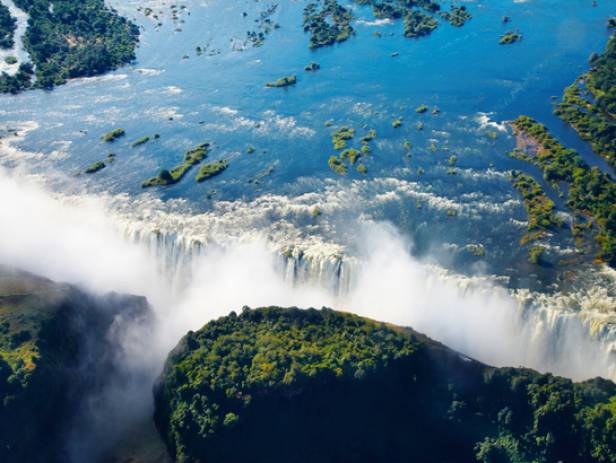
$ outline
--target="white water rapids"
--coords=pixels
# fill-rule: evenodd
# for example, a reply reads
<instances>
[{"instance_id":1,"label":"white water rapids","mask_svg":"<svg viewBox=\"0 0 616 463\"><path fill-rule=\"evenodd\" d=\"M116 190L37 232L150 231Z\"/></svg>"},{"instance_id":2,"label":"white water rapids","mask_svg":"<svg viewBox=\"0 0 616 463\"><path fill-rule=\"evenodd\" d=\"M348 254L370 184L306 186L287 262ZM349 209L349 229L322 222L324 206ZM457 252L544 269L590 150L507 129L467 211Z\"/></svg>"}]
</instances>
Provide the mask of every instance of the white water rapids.
<instances>
[{"instance_id":1,"label":"white water rapids","mask_svg":"<svg viewBox=\"0 0 616 463\"><path fill-rule=\"evenodd\" d=\"M583 380L598 375L616 379L616 329L614 323L614 301L605 287L591 285L581 293L549 295L510 291L488 278L469 278L420 262L410 255L410 244L389 224L364 221L357 224L357 239L361 246L361 255L347 257L344 246L328 243L315 236L300 237L290 224L256 227L259 206L267 209L270 216L272 204L247 204L243 210L237 205L230 216L235 234L224 233L228 226L220 215L203 214L189 215L161 209L159 200L134 200L124 196L113 198L86 194L70 196L50 192L36 177L21 176L2 170L0 174L0 217L0 261L60 281L75 283L97 292L116 291L147 295L161 323L154 356L160 361L186 331L197 329L209 320L242 307L266 305L329 306L389 322L411 326L465 354L494 365L526 366ZM288 209L298 208L289 197Z\"/></svg>"}]
</instances>

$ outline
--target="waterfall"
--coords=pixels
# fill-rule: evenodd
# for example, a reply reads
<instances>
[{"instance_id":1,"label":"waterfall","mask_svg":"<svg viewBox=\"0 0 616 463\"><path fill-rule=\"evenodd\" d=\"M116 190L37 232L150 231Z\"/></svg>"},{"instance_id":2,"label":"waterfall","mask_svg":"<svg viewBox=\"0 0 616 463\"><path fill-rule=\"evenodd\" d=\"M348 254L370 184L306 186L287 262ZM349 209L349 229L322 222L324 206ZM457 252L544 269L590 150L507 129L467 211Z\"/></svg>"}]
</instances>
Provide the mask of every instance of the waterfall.
<instances>
[{"instance_id":1,"label":"waterfall","mask_svg":"<svg viewBox=\"0 0 616 463\"><path fill-rule=\"evenodd\" d=\"M350 235L328 233L326 222L315 224L311 217L315 197L262 196L255 202L218 202L211 211L193 212L180 201L163 201L144 194L137 197L86 194L70 195L51 192L35 178L25 180L0 169L0 197L12 199L0 203L3 225L0 229L0 262L60 281L77 284L99 293L115 291L146 295L152 304L161 323L160 339L151 341L162 360L183 334L244 305L266 305L329 306L386 322L410 326L473 358L498 366L524 366L581 379L599 375L616 379L616 275L606 268L592 267L577 276L578 286L563 293L550 288L545 292L508 289L497 276L466 276L420 261L409 252L409 243L394 226L356 218Z\"/></svg>"},{"instance_id":2,"label":"waterfall","mask_svg":"<svg viewBox=\"0 0 616 463\"><path fill-rule=\"evenodd\" d=\"M464 276L430 265L422 266L424 274L413 274L409 277L426 281L427 287L445 284L448 289L455 288L456 298L473 302L476 310L490 324L490 311L504 310L506 322L501 325L497 322L494 330L503 329L515 342L503 339L503 348L492 347L475 339L461 340L451 334L449 323L446 330L439 329L432 318L422 319L423 315L413 307L407 315L390 319L387 313L379 313L378 302L362 310L362 287L366 286L364 274L370 272L369 266L374 265L369 257L358 257L345 254L339 247L327 248L299 243L289 246L269 242L268 247L273 267L286 285L293 288L310 287L317 288L330 295L333 305L375 318L402 324L408 324L467 354L496 365L525 366L576 378L596 376L616 378L616 314L613 310L614 300L601 285L593 289L581 290L567 294L531 292L527 290L505 290L497 278ZM197 240L193 234L183 235L155 228L148 230L133 223L122 232L132 242L144 247L159 265L159 269L178 291L190 285L195 263L207 257L207 247L223 249L235 245L230 243L207 242L206 236ZM423 300L415 304L422 310L431 303ZM470 338L482 334L469 331ZM604 275L608 270L597 270L598 275ZM407 297L411 300L417 293L410 292ZM505 300L506 308L497 307ZM406 310L402 301L400 312ZM447 318L447 314L438 315Z\"/></svg>"}]
</instances>

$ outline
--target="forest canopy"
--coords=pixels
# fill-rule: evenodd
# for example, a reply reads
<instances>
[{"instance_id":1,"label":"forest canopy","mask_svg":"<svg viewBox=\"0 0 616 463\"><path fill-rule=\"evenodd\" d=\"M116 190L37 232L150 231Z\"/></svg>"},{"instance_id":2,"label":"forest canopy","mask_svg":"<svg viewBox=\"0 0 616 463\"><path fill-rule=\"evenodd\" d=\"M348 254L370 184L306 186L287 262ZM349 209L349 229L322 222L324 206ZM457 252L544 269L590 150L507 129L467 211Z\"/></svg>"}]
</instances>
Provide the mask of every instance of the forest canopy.
<instances>
[{"instance_id":1,"label":"forest canopy","mask_svg":"<svg viewBox=\"0 0 616 463\"><path fill-rule=\"evenodd\" d=\"M16 92L32 87L49 89L72 78L97 75L117 68L134 60L139 33L137 26L117 14L115 10L108 8L102 0L82 0L78 1L66 0L15 0L15 4L29 15L28 27L24 37L24 45L35 67L34 80L26 79L26 73L17 79L5 73L0 77L0 92Z\"/></svg>"}]
</instances>

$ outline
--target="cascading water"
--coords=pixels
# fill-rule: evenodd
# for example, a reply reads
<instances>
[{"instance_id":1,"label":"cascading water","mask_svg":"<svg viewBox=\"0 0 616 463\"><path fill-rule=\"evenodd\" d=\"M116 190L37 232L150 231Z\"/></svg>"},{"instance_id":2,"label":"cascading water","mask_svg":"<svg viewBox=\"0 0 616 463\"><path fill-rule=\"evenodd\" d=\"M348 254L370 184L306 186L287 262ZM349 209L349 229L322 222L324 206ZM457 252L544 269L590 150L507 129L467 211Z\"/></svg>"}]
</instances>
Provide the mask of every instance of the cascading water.
<instances>
[{"instance_id":1,"label":"cascading water","mask_svg":"<svg viewBox=\"0 0 616 463\"><path fill-rule=\"evenodd\" d=\"M588 281L566 294L507 290L496 277L467 277L415 259L410 252L410 244L392 226L359 219L354 226L354 242L341 244L318 233L304 233L292 217L309 216L312 203L296 205L293 198L285 198L286 218L270 226L263 218L272 213L272 203L227 206L229 212L196 213L146 197L134 199L83 194L72 196L51 193L36 181L20 179L1 171L0 195L14 199L1 205L5 224L0 230L0 261L62 281L76 283L98 292L119 291L146 295L152 303L161 322L160 360L185 332L243 305L266 305L331 306L380 320L411 326L474 358L496 365L527 366L580 379L598 375L616 378L615 276L602 268L586 272Z\"/></svg>"},{"instance_id":2,"label":"cascading water","mask_svg":"<svg viewBox=\"0 0 616 463\"><path fill-rule=\"evenodd\" d=\"M390 225L365 221L354 227L360 246L353 242L347 247L314 235L299 235L291 225L257 231L250 222L242 228L233 214L230 228L220 224L221 216L209 214L184 214L162 210L156 203L83 194L72 196L54 194L38 182L9 175L0 168L0 197L12 199L0 202L0 262L58 280L78 284L93 292L118 291L145 295L152 304L156 321L153 326L128 325L117 340L118 356L125 365L127 376L112 382L113 387L91 397L92 406L75 429L73 461L92 461L100 452L114 447L117 437L130 434L129 426L151 415L151 386L170 350L187 331L198 329L206 322L247 305L255 307L269 305L309 307L329 306L383 321L411 326L471 357L498 366L525 366L582 380L599 375L616 380L616 345L613 275L596 274L607 280L568 295L508 291L496 278L463 276L419 261L409 253L409 243ZM117 431L114 436L105 431L111 422ZM350 249L362 249L353 257Z\"/></svg>"},{"instance_id":3,"label":"cascading water","mask_svg":"<svg viewBox=\"0 0 616 463\"><path fill-rule=\"evenodd\" d=\"M414 282L396 281L389 290L403 299L395 304L397 315L382 309L382 305L392 305L387 296L379 297L380 288L372 287L364 275L373 273L374 255L357 257L345 255L342 247L336 247L332 255L319 248L295 246L281 248L270 242L266 247L273 267L284 284L292 288L316 288L326 294L330 305L387 321L411 325L452 346L481 360L498 365L527 366L576 378L599 376L616 378L616 328L613 296L597 290L581 290L567 294L532 293L526 290L508 291L488 277L470 278L416 262L401 245L397 252L414 267L407 277L421 280L419 286L425 283L434 287L433 292L426 293ZM223 249L233 243L223 244L201 240L159 230L148 231L133 222L124 233L133 243L146 247L175 289L190 287L195 266L208 258L208 247ZM434 320L450 316L438 303L432 304L428 301L439 289L443 284L451 294L448 303L455 306L458 301L465 301L463 313L467 321L456 327L455 318L443 328ZM491 317L500 312L494 342L502 344L498 347L481 341L482 330L490 331ZM365 292L376 292L377 300L371 307L361 300ZM612 280L607 270L597 270L597 275ZM454 334L455 330L466 331L465 337ZM384 239L396 240L395 235ZM508 337L498 341L499 335ZM495 293L497 297L487 297Z\"/></svg>"}]
</instances>

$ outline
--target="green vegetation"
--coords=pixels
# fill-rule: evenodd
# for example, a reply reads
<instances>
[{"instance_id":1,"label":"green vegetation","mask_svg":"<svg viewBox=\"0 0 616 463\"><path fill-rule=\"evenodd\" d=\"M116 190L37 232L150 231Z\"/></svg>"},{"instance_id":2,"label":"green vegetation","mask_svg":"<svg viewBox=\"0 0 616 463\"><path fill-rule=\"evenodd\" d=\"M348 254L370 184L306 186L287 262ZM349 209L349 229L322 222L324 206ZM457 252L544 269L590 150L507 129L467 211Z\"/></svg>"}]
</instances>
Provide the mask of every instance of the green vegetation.
<instances>
[{"instance_id":1,"label":"green vegetation","mask_svg":"<svg viewBox=\"0 0 616 463\"><path fill-rule=\"evenodd\" d=\"M247 154L253 154L256 150L257 149L253 146L252 145L248 146L246 150Z\"/></svg>"},{"instance_id":2,"label":"green vegetation","mask_svg":"<svg viewBox=\"0 0 616 463\"><path fill-rule=\"evenodd\" d=\"M17 23L16 19L11 16L10 11L7 6L0 2L0 49L11 49L14 45L14 33L17 27Z\"/></svg>"},{"instance_id":3,"label":"green vegetation","mask_svg":"<svg viewBox=\"0 0 616 463\"><path fill-rule=\"evenodd\" d=\"M25 88L29 88L31 84L33 73L34 75L34 69L31 63L21 63L16 74L12 76L3 72L0 76L0 93L7 93L16 94Z\"/></svg>"},{"instance_id":4,"label":"green vegetation","mask_svg":"<svg viewBox=\"0 0 616 463\"><path fill-rule=\"evenodd\" d=\"M591 62L592 69L580 77L570 86L565 91L562 100L554 112L572 126L584 140L590 142L594 151L606 159L610 166L616 170L616 34L613 34L609 41L603 54L594 56Z\"/></svg>"},{"instance_id":5,"label":"green vegetation","mask_svg":"<svg viewBox=\"0 0 616 463\"><path fill-rule=\"evenodd\" d=\"M102 161L96 161L88 167L83 171L87 174L92 174L97 172L101 170L106 167L106 164Z\"/></svg>"},{"instance_id":6,"label":"green vegetation","mask_svg":"<svg viewBox=\"0 0 616 463\"><path fill-rule=\"evenodd\" d=\"M18 61L16 57L12 55L8 55L10 56L6 56L4 60L6 64L11 65L16 64Z\"/></svg>"},{"instance_id":7,"label":"green vegetation","mask_svg":"<svg viewBox=\"0 0 616 463\"><path fill-rule=\"evenodd\" d=\"M344 160L348 160L348 161L350 165L354 165L359 158L360 158L362 153L356 149L354 148L350 148L343 150L339 155L340 159Z\"/></svg>"},{"instance_id":8,"label":"green vegetation","mask_svg":"<svg viewBox=\"0 0 616 463\"><path fill-rule=\"evenodd\" d=\"M110 152L107 156L105 161L97 161L93 163L84 170L84 174L92 174L97 172L103 169L108 165L114 162L116 155Z\"/></svg>"},{"instance_id":9,"label":"green vegetation","mask_svg":"<svg viewBox=\"0 0 616 463\"><path fill-rule=\"evenodd\" d=\"M355 129L344 126L336 130L332 135L332 142L335 150L339 150L345 148L347 141L352 139L355 134Z\"/></svg>"},{"instance_id":10,"label":"green vegetation","mask_svg":"<svg viewBox=\"0 0 616 463\"><path fill-rule=\"evenodd\" d=\"M501 36L499 40L499 44L504 45L512 44L517 42L521 40L522 36L519 32L515 31L508 31L508 32Z\"/></svg>"},{"instance_id":11,"label":"green vegetation","mask_svg":"<svg viewBox=\"0 0 616 463\"><path fill-rule=\"evenodd\" d=\"M351 23L353 16L349 10L338 4L336 0L323 0L320 10L318 2L311 2L305 7L303 15L303 30L310 33L310 40L309 45L312 50L321 47L330 45L347 40L354 32Z\"/></svg>"},{"instance_id":12,"label":"green vegetation","mask_svg":"<svg viewBox=\"0 0 616 463\"><path fill-rule=\"evenodd\" d=\"M196 179L197 182L201 182L205 180L220 174L225 170L226 170L229 164L227 160L221 160L212 162L206 163L201 166Z\"/></svg>"},{"instance_id":13,"label":"green vegetation","mask_svg":"<svg viewBox=\"0 0 616 463\"><path fill-rule=\"evenodd\" d=\"M316 71L320 69L320 65L317 63L313 61L312 62L305 66L304 69L305 71L312 72Z\"/></svg>"},{"instance_id":14,"label":"green vegetation","mask_svg":"<svg viewBox=\"0 0 616 463\"><path fill-rule=\"evenodd\" d=\"M532 246L529 250L529 262L534 265L538 265L542 262L542 258L546 249L542 246Z\"/></svg>"},{"instance_id":15,"label":"green vegetation","mask_svg":"<svg viewBox=\"0 0 616 463\"><path fill-rule=\"evenodd\" d=\"M276 163L275 162L267 166L267 168L257 174L253 177L248 180L248 183L252 184L257 185L261 183L261 180L270 175L274 172Z\"/></svg>"},{"instance_id":16,"label":"green vegetation","mask_svg":"<svg viewBox=\"0 0 616 463\"><path fill-rule=\"evenodd\" d=\"M206 142L199 145L195 148L186 152L185 154L183 163L175 167L170 171L162 169L156 177L153 177L143 182L141 187L145 188L153 186L168 186L179 182L193 165L198 164L205 159L211 147L210 142Z\"/></svg>"},{"instance_id":17,"label":"green vegetation","mask_svg":"<svg viewBox=\"0 0 616 463\"><path fill-rule=\"evenodd\" d=\"M401 118L397 118L392 121L392 128L396 129L397 128L401 127L403 123Z\"/></svg>"},{"instance_id":18,"label":"green vegetation","mask_svg":"<svg viewBox=\"0 0 616 463\"><path fill-rule=\"evenodd\" d=\"M455 27L462 27L466 22L472 18L471 14L467 10L465 6L458 7L451 5L449 12L442 12L441 17Z\"/></svg>"},{"instance_id":19,"label":"green vegetation","mask_svg":"<svg viewBox=\"0 0 616 463\"><path fill-rule=\"evenodd\" d=\"M136 25L119 16L115 11L105 6L104 0L82 0L78 2L66 0L14 0L15 4L29 15L28 28L24 37L24 44L36 68L36 79L34 83L23 75L16 81L6 74L0 75L0 92L17 92L34 86L48 89L61 84L72 78L97 75L117 68L134 60L139 31Z\"/></svg>"},{"instance_id":20,"label":"green vegetation","mask_svg":"<svg viewBox=\"0 0 616 463\"><path fill-rule=\"evenodd\" d=\"M152 140L159 139L161 135L157 134L152 135L154 136L144 136L138 139L131 143L131 147L137 147L147 143Z\"/></svg>"},{"instance_id":21,"label":"green vegetation","mask_svg":"<svg viewBox=\"0 0 616 463\"><path fill-rule=\"evenodd\" d=\"M366 135L365 135L361 138L361 142L362 144L366 144L375 139L377 135L377 133L375 129L370 129Z\"/></svg>"},{"instance_id":22,"label":"green vegetation","mask_svg":"<svg viewBox=\"0 0 616 463\"><path fill-rule=\"evenodd\" d=\"M250 461L281 461L333 463L342 461L380 463L395 461L466 462L522 462L545 463L564 461L571 463L612 462L616 457L616 384L599 378L580 383L526 369L489 367L463 356L407 328L402 328L327 309L284 309L272 307L231 314L209 323L197 332L189 332L170 355L155 389L155 422L175 462L224 461L231 463Z\"/></svg>"},{"instance_id":23,"label":"green vegetation","mask_svg":"<svg viewBox=\"0 0 616 463\"><path fill-rule=\"evenodd\" d=\"M296 85L297 79L295 75L290 75L292 76L288 76L280 78L275 81L266 83L266 87L275 88L287 87L292 85Z\"/></svg>"},{"instance_id":24,"label":"green vegetation","mask_svg":"<svg viewBox=\"0 0 616 463\"><path fill-rule=\"evenodd\" d=\"M544 237L549 230L554 230L560 228L563 224L561 219L556 216L554 202L550 199L536 180L530 176L514 170L511 174L512 182L515 189L519 191L522 196L528 219L528 232L524 235L520 241L521 246ZM529 262L535 265L539 263L542 255L545 249L541 246L531 246L529 249Z\"/></svg>"},{"instance_id":25,"label":"green vegetation","mask_svg":"<svg viewBox=\"0 0 616 463\"><path fill-rule=\"evenodd\" d=\"M422 114L428 111L428 106L424 104L422 104L415 109L416 113L421 114Z\"/></svg>"},{"instance_id":26,"label":"green vegetation","mask_svg":"<svg viewBox=\"0 0 616 463\"><path fill-rule=\"evenodd\" d=\"M478 257L483 257L485 254L485 249L483 245L481 244L467 244L465 248L466 252L467 252L473 256Z\"/></svg>"},{"instance_id":27,"label":"green vegetation","mask_svg":"<svg viewBox=\"0 0 616 463\"><path fill-rule=\"evenodd\" d=\"M360 140L362 144L359 150L355 148L347 148L347 142L355 137L355 130L346 126L342 126L332 134L332 143L335 150L343 150L337 155L330 156L328 160L328 166L334 172L340 175L345 175L347 172L347 163L349 167L356 166L356 170L361 174L366 174L367 170L366 166L358 163L361 159L370 155L370 149L368 143L376 137L376 130L372 129L364 136Z\"/></svg>"},{"instance_id":28,"label":"green vegetation","mask_svg":"<svg viewBox=\"0 0 616 463\"><path fill-rule=\"evenodd\" d=\"M335 155L331 155L328 160L328 165L331 170L336 173L340 175L345 175L347 172L347 168L343 158L342 159Z\"/></svg>"},{"instance_id":29,"label":"green vegetation","mask_svg":"<svg viewBox=\"0 0 616 463\"><path fill-rule=\"evenodd\" d=\"M554 203L547 195L537 181L530 176L514 170L511 175L513 186L522 196L524 204L528 217L528 231L531 232L553 230L562 226L562 221L556 216Z\"/></svg>"},{"instance_id":30,"label":"green vegetation","mask_svg":"<svg viewBox=\"0 0 616 463\"><path fill-rule=\"evenodd\" d=\"M449 11L439 13L441 8L438 2L431 0L388 0L384 1L376 0L354 0L358 5L371 5L374 18L396 20L403 19L404 36L411 38L426 36L438 27L438 22L433 15L438 14L455 27L463 26L472 17L464 5L459 7L451 5ZM351 10L339 5L336 0L322 0L321 2L315 1L308 4L304 11L303 26L305 32L310 32L310 48L314 49L320 47L344 41L355 33L351 24L353 17ZM378 30L372 33L377 37L383 36ZM398 52L393 52L392 57L398 56Z\"/></svg>"},{"instance_id":31,"label":"green vegetation","mask_svg":"<svg viewBox=\"0 0 616 463\"><path fill-rule=\"evenodd\" d=\"M598 259L616 268L616 185L609 176L597 168L588 166L575 150L566 148L550 135L546 128L528 116L520 116L512 124L518 137L518 148L512 153L514 157L532 162L543 170L545 180L551 183L555 188L559 188L559 182L567 185L567 203L579 216L591 219L598 229L595 237L600 247Z\"/></svg>"},{"instance_id":32,"label":"green vegetation","mask_svg":"<svg viewBox=\"0 0 616 463\"><path fill-rule=\"evenodd\" d=\"M454 154L450 156L448 160L448 164L449 166L453 166L457 164L457 159L458 159L456 155Z\"/></svg>"},{"instance_id":33,"label":"green vegetation","mask_svg":"<svg viewBox=\"0 0 616 463\"><path fill-rule=\"evenodd\" d=\"M66 462L65 437L74 427L76 417L86 405L92 391L100 391L117 372L111 356L112 328L117 330L117 317L131 317L141 310L145 313L147 306L144 299L119 296L91 296L69 286L59 284L0 266L0 434L2 441L0 448L0 461L8 463L31 462Z\"/></svg>"},{"instance_id":34,"label":"green vegetation","mask_svg":"<svg viewBox=\"0 0 616 463\"><path fill-rule=\"evenodd\" d=\"M105 142L112 142L121 137L125 136L125 130L122 128L117 128L105 133L102 137L101 135L101 140Z\"/></svg>"},{"instance_id":35,"label":"green vegetation","mask_svg":"<svg viewBox=\"0 0 616 463\"><path fill-rule=\"evenodd\" d=\"M405 37L412 38L416 38L428 35L439 26L436 19L417 10L409 10L407 14L404 17L403 24Z\"/></svg>"},{"instance_id":36,"label":"green vegetation","mask_svg":"<svg viewBox=\"0 0 616 463\"><path fill-rule=\"evenodd\" d=\"M271 18L277 9L278 4L273 4L260 12L259 17L253 21L256 23L256 30L247 31L246 36L248 41L252 43L253 47L259 47L263 45L268 35L274 30L280 27L278 23L274 22Z\"/></svg>"}]
</instances>

